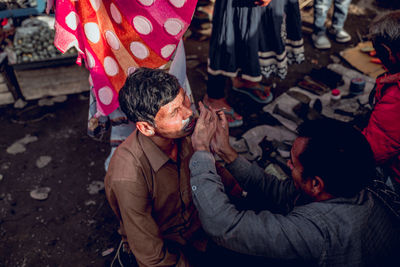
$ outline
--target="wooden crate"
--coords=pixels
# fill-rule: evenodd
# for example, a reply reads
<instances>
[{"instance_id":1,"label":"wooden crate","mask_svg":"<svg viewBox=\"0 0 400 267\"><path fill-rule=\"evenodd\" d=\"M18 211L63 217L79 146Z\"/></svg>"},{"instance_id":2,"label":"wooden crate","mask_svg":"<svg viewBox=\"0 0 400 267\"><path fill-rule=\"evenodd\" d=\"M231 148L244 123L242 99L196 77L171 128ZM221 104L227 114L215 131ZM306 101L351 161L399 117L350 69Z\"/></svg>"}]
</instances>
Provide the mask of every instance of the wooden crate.
<instances>
[{"instance_id":1,"label":"wooden crate","mask_svg":"<svg viewBox=\"0 0 400 267\"><path fill-rule=\"evenodd\" d=\"M14 93L12 89L13 89L11 84L10 84L4 64L1 64L0 69L0 105L5 105L14 103L15 99Z\"/></svg>"},{"instance_id":2,"label":"wooden crate","mask_svg":"<svg viewBox=\"0 0 400 267\"><path fill-rule=\"evenodd\" d=\"M15 102L14 98L11 92L2 92L4 93L0 93L0 106L5 105L11 104Z\"/></svg>"},{"instance_id":3,"label":"wooden crate","mask_svg":"<svg viewBox=\"0 0 400 267\"><path fill-rule=\"evenodd\" d=\"M29 69L25 70L15 69L14 70L20 90L26 100L30 100L42 98L48 96L53 96L71 94L83 92L89 90L89 81L88 83L89 72L85 67L74 64L74 65L34 69Z\"/></svg>"},{"instance_id":4,"label":"wooden crate","mask_svg":"<svg viewBox=\"0 0 400 267\"><path fill-rule=\"evenodd\" d=\"M13 95L10 91L6 81L6 77L5 77L3 72L0 72L0 105L5 105L9 104L14 103L14 99Z\"/></svg>"},{"instance_id":5,"label":"wooden crate","mask_svg":"<svg viewBox=\"0 0 400 267\"><path fill-rule=\"evenodd\" d=\"M9 91L9 89L7 84L4 78L2 80L2 75L0 72L0 93L10 92Z\"/></svg>"},{"instance_id":6,"label":"wooden crate","mask_svg":"<svg viewBox=\"0 0 400 267\"><path fill-rule=\"evenodd\" d=\"M14 99L13 95L9 89L6 79L3 73L1 71L0 74L0 105L5 105L9 104L14 103Z\"/></svg>"}]
</instances>

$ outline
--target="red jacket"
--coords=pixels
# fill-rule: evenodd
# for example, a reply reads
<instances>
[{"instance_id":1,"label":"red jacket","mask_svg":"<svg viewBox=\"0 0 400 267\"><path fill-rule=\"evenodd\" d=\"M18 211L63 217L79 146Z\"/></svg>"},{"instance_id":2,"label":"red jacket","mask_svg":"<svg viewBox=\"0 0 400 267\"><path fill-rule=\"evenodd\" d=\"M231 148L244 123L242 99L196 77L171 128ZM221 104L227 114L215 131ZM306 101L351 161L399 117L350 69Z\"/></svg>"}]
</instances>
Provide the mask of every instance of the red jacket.
<instances>
[{"instance_id":1,"label":"red jacket","mask_svg":"<svg viewBox=\"0 0 400 267\"><path fill-rule=\"evenodd\" d=\"M394 177L400 184L400 73L395 74L385 74L377 78L376 83L375 105L368 124L363 132L370 144L374 153L375 158L377 165L387 165L393 172Z\"/></svg>"}]
</instances>

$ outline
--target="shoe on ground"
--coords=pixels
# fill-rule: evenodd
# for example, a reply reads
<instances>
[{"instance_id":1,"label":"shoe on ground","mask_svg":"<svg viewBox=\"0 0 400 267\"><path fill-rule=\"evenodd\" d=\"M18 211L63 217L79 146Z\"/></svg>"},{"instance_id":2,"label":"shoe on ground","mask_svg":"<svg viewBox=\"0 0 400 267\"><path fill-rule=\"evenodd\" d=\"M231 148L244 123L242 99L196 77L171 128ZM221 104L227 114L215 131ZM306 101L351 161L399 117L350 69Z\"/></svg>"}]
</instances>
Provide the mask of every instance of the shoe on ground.
<instances>
[{"instance_id":1,"label":"shoe on ground","mask_svg":"<svg viewBox=\"0 0 400 267\"><path fill-rule=\"evenodd\" d=\"M314 46L318 49L327 49L331 48L331 44L326 34L312 34L312 39Z\"/></svg>"},{"instance_id":2,"label":"shoe on ground","mask_svg":"<svg viewBox=\"0 0 400 267\"><path fill-rule=\"evenodd\" d=\"M336 41L339 43L346 43L350 41L351 40L351 36L344 30L343 29L339 30L330 29L330 33L335 36Z\"/></svg>"}]
</instances>

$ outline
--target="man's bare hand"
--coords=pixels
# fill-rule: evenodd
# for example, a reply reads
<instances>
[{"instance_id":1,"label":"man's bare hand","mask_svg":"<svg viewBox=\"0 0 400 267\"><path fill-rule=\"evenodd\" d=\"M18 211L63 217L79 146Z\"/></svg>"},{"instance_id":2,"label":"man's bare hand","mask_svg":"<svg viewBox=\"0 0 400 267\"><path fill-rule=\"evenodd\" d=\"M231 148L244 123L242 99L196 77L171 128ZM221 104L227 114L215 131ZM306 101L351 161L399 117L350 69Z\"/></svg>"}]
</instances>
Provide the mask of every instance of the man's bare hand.
<instances>
[{"instance_id":1,"label":"man's bare hand","mask_svg":"<svg viewBox=\"0 0 400 267\"><path fill-rule=\"evenodd\" d=\"M205 108L201 101L200 103L199 101L200 115L198 119L193 133L191 138L193 147L196 152L201 150L206 151L210 151L210 146L211 140L216 132L217 124L218 119L215 111L211 110Z\"/></svg>"},{"instance_id":2,"label":"man's bare hand","mask_svg":"<svg viewBox=\"0 0 400 267\"><path fill-rule=\"evenodd\" d=\"M268 6L271 1L272 0L257 0L259 1L255 1L254 3L259 6L264 7Z\"/></svg>"},{"instance_id":3,"label":"man's bare hand","mask_svg":"<svg viewBox=\"0 0 400 267\"><path fill-rule=\"evenodd\" d=\"M223 110L221 110L217 112L218 117L218 121L215 135L211 141L211 149L227 163L229 163L233 161L237 158L237 154L236 152L231 146L229 142L229 126L225 114Z\"/></svg>"},{"instance_id":4,"label":"man's bare hand","mask_svg":"<svg viewBox=\"0 0 400 267\"><path fill-rule=\"evenodd\" d=\"M212 151L218 154L222 151L229 146L229 128L227 120L223 110L217 111L218 121L215 135L211 141L211 147Z\"/></svg>"}]
</instances>

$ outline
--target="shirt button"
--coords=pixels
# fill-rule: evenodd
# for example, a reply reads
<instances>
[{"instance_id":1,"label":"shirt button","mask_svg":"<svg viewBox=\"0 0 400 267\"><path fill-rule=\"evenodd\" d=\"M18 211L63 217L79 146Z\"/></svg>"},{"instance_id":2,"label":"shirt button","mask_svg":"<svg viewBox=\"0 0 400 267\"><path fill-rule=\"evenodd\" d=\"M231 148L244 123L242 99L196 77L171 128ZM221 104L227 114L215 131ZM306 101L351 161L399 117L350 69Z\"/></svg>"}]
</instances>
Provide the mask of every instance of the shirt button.
<instances>
[{"instance_id":1,"label":"shirt button","mask_svg":"<svg viewBox=\"0 0 400 267\"><path fill-rule=\"evenodd\" d=\"M194 191L198 188L196 186L192 186L192 190Z\"/></svg>"}]
</instances>

